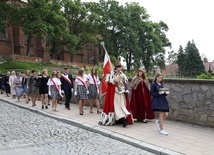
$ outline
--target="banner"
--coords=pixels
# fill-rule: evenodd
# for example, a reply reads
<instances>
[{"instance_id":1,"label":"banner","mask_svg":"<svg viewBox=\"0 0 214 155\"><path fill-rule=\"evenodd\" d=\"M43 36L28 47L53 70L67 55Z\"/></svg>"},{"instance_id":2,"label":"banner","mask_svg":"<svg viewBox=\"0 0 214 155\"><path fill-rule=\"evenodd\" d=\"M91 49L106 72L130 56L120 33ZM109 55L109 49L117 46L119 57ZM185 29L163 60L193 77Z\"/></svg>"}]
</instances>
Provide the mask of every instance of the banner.
<instances>
[{"instance_id":1,"label":"banner","mask_svg":"<svg viewBox=\"0 0 214 155\"><path fill-rule=\"evenodd\" d=\"M107 51L105 51L105 55L104 59L103 70L102 85L102 95L106 95L105 94L107 90L107 86L106 79L107 74L109 74L113 69L110 59L109 55L108 55Z\"/></svg>"}]
</instances>

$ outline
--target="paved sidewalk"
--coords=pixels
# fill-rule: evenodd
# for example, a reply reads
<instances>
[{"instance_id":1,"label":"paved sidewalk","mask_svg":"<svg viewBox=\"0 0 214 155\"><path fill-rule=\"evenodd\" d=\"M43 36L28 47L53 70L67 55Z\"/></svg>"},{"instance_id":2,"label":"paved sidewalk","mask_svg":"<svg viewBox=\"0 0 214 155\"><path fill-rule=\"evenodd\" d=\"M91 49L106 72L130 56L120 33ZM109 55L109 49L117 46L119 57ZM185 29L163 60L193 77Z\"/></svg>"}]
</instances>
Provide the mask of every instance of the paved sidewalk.
<instances>
[{"instance_id":1,"label":"paved sidewalk","mask_svg":"<svg viewBox=\"0 0 214 155\"><path fill-rule=\"evenodd\" d=\"M64 109L64 105L58 105L58 112L52 111L50 105L48 110L41 110L41 101L37 101L37 106L32 108L31 103L26 104L22 98L20 103L16 100L6 96L5 94L1 94L0 99L2 99L32 110L40 113L46 115L60 119L68 122L72 122L78 126L81 126L92 131L99 132L104 135L117 139L147 150L148 151L158 154L176 154L199 155L214 155L214 128L205 127L173 121L166 120L163 128L170 134L167 136L161 135L156 131L155 121L151 121L146 124L137 122L136 121L134 125L130 125L125 128L119 125L111 126L102 126L98 125L98 121L101 115L96 114L96 108L94 108L94 114L89 113L89 107L87 107L83 116L79 115L78 106L77 104L71 104L71 110Z\"/></svg>"}]
</instances>

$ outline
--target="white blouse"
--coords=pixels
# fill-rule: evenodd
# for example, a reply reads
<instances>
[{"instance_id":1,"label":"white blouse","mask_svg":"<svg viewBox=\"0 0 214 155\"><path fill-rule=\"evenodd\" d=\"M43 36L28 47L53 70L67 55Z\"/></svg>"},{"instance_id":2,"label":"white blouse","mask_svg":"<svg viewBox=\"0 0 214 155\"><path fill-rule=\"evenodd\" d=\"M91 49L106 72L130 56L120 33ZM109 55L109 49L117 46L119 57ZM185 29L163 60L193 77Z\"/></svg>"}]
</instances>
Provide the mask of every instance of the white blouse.
<instances>
[{"instance_id":1,"label":"white blouse","mask_svg":"<svg viewBox=\"0 0 214 155\"><path fill-rule=\"evenodd\" d=\"M77 85L83 85L83 83L80 81L81 79L86 85L87 79L84 77L84 78L77 76L77 78L75 79L75 83L77 83ZM78 79L78 78L80 78ZM80 80L79 79L80 79Z\"/></svg>"},{"instance_id":2,"label":"white blouse","mask_svg":"<svg viewBox=\"0 0 214 155\"><path fill-rule=\"evenodd\" d=\"M89 82L89 84L95 84L96 83L97 86L98 84L99 86L100 82L98 75L96 78L94 75L94 81L92 76L93 75L89 74L88 73L87 78ZM94 82L95 79L95 83Z\"/></svg>"},{"instance_id":3,"label":"white blouse","mask_svg":"<svg viewBox=\"0 0 214 155\"><path fill-rule=\"evenodd\" d=\"M17 77L12 75L9 77L9 84L10 86L14 85L14 79Z\"/></svg>"},{"instance_id":4,"label":"white blouse","mask_svg":"<svg viewBox=\"0 0 214 155\"><path fill-rule=\"evenodd\" d=\"M50 77L47 83L47 85L52 86L50 85L54 85L52 81L52 80L56 83L55 84L59 86L60 84L61 86L61 82L60 79L53 77L51 81L51 79Z\"/></svg>"}]
</instances>

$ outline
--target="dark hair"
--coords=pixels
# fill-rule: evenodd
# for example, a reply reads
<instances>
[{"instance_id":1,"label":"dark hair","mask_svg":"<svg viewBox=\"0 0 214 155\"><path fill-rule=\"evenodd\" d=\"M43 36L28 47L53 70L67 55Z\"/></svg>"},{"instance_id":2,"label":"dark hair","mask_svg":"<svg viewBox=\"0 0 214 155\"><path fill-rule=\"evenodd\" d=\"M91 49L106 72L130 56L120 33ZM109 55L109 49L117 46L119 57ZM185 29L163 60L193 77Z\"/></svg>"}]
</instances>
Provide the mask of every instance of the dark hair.
<instances>
[{"instance_id":1,"label":"dark hair","mask_svg":"<svg viewBox=\"0 0 214 155\"><path fill-rule=\"evenodd\" d=\"M92 68L91 71L91 75L93 75L97 76L97 69L96 68ZM93 74L93 70L95 70L95 74Z\"/></svg>"},{"instance_id":2,"label":"dark hair","mask_svg":"<svg viewBox=\"0 0 214 155\"><path fill-rule=\"evenodd\" d=\"M157 78L164 75L160 74L162 73L157 73L155 77L154 83L155 81L156 83ZM160 82L163 86L163 78L162 81Z\"/></svg>"},{"instance_id":3,"label":"dark hair","mask_svg":"<svg viewBox=\"0 0 214 155\"><path fill-rule=\"evenodd\" d=\"M31 73L37 72L36 71L36 70L32 70Z\"/></svg>"}]
</instances>

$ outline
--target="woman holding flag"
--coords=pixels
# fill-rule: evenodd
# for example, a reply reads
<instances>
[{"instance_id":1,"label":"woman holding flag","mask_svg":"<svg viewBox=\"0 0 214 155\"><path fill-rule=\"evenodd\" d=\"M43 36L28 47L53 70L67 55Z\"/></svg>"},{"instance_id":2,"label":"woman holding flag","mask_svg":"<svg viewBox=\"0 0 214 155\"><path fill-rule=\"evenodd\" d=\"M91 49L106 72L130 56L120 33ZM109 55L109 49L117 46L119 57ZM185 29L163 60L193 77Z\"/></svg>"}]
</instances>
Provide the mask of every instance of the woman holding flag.
<instances>
[{"instance_id":1,"label":"woman holding flag","mask_svg":"<svg viewBox=\"0 0 214 155\"><path fill-rule=\"evenodd\" d=\"M100 81L98 76L97 75L97 71L94 67L93 69L92 67L91 74L88 74L87 78L89 83L89 88L88 86L89 91L90 107L90 113L93 113L92 106L93 108L94 99L96 102L97 110L97 114L98 114L102 113L100 111L99 93L100 92L99 89Z\"/></svg>"},{"instance_id":2,"label":"woman holding flag","mask_svg":"<svg viewBox=\"0 0 214 155\"><path fill-rule=\"evenodd\" d=\"M107 90L105 98L104 106L99 123L101 125L114 125L115 123L122 124L123 127L125 127L129 124L133 124L132 116L131 115L129 102L128 98L128 94L129 92L126 85L128 81L127 77L126 76L122 71L122 66L119 62L115 64L115 70L110 72L106 77L107 86Z\"/></svg>"}]
</instances>

